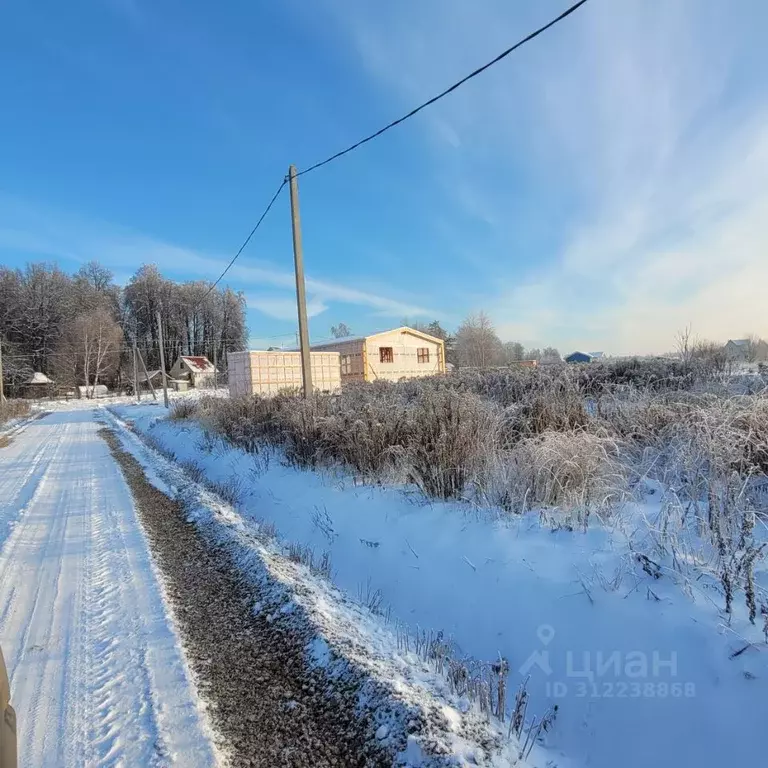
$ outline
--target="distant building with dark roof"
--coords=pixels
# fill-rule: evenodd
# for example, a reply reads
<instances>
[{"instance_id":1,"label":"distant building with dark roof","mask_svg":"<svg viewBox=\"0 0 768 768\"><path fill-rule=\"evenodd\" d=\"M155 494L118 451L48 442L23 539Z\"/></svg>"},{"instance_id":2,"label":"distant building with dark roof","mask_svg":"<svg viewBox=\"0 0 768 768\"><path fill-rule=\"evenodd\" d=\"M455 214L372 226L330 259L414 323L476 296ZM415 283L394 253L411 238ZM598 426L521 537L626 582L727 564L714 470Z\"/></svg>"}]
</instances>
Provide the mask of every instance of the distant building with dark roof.
<instances>
[{"instance_id":1,"label":"distant building with dark roof","mask_svg":"<svg viewBox=\"0 0 768 768\"><path fill-rule=\"evenodd\" d=\"M588 363L592 361L592 356L588 353L584 353L579 351L575 351L564 358L566 363Z\"/></svg>"}]
</instances>

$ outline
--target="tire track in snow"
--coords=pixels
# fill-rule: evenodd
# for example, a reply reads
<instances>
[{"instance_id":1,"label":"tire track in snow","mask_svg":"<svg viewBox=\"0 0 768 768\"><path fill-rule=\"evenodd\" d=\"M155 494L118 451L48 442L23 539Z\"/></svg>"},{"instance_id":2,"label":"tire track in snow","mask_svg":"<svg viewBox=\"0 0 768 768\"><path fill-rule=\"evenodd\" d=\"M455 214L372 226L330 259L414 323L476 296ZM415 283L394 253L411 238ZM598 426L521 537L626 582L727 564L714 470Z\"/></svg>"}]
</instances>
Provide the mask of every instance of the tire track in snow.
<instances>
[{"instance_id":1,"label":"tire track in snow","mask_svg":"<svg viewBox=\"0 0 768 768\"><path fill-rule=\"evenodd\" d=\"M93 411L54 413L17 438L13 483L0 483L16 500L16 507L6 502L5 510L19 519L0 552L0 636L11 676L13 700L17 710L21 766L210 766L216 762L202 727L177 641L170 625L128 488L98 433ZM0 477L6 478L4 456L0 452Z\"/></svg>"},{"instance_id":2,"label":"tire track in snow","mask_svg":"<svg viewBox=\"0 0 768 768\"><path fill-rule=\"evenodd\" d=\"M90 701L87 695L86 679L89 672L87 654L89 635L89 624L86 613L88 605L88 592L92 570L91 561L92 547L88 544L84 549L84 555L80 562L81 575L77 582L77 586L72 607L72 615L82 617L77 621L73 632L68 633L64 659L68 659L64 669L65 678L62 693L65 701L71 702L69 711L62 707L59 712L59 733L67 734L64 740L64 764L69 765L86 765L87 724L90 720ZM91 527L92 515L84 514L81 518L81 526L80 537L83 542L91 542ZM89 494L95 473L92 467L89 480L83 486L83 490L86 495L84 509L92 509L93 501Z\"/></svg>"},{"instance_id":3,"label":"tire track in snow","mask_svg":"<svg viewBox=\"0 0 768 768\"><path fill-rule=\"evenodd\" d=\"M127 560L126 547L120 532L120 522L106 499L103 514L95 518L92 534L95 552L88 623L91 639L88 665L94 710L91 714L89 741L92 761L111 760L124 739L146 740L152 743L151 765L164 764L157 761L163 752L151 696L151 689L146 661L146 644L141 625ZM140 702L143 716L128 733L116 730L114 724L125 701ZM128 648L118 639L127 636L136 637L137 644ZM132 666L132 674L113 674L115 670Z\"/></svg>"},{"instance_id":4,"label":"tire track in snow","mask_svg":"<svg viewBox=\"0 0 768 768\"><path fill-rule=\"evenodd\" d=\"M69 548L84 547L83 524L87 507L81 500L77 481L72 485L66 482L73 474L72 460L63 449L71 443L77 444L82 438L82 425L65 424L27 508L2 555L0 585L16 582L13 570L26 563L37 561L34 576L25 578L15 591L12 606L3 623L17 628L8 663L14 700L26 703L26 717L19 722L20 742L25 746L22 765L63 765L63 702L73 700L68 691L71 681L70 670L79 666L81 653L71 646L72 629L79 609L78 593L83 581L83 557L65 557ZM77 750L77 741L68 745Z\"/></svg>"},{"instance_id":5,"label":"tire track in snow","mask_svg":"<svg viewBox=\"0 0 768 768\"><path fill-rule=\"evenodd\" d=\"M43 583L43 579L32 579L17 585L8 575L9 569L14 568L17 561L24 557L24 550L43 546L43 560L47 561L54 530L41 525L38 517L28 515L29 511L46 492L49 476L58 459L63 440L61 436L57 440L47 439L31 460L32 466L25 476L30 486L30 490L20 489L15 498L23 501L24 507L15 515L18 519L2 550L3 556L0 562L0 627L9 624L16 625L15 616L21 611L26 617L26 622L16 631L22 633L18 649L25 648L30 625L36 609ZM9 657L6 649L6 662L9 668L15 668L14 657ZM2 589L6 587L12 592L8 599L2 600ZM46 450L50 450L52 455L46 456Z\"/></svg>"},{"instance_id":6,"label":"tire track in snow","mask_svg":"<svg viewBox=\"0 0 768 768\"><path fill-rule=\"evenodd\" d=\"M10 682L15 696L28 702L27 741L32 745L25 758L31 765L44 765L46 755L54 751L59 754L58 734L63 733L61 727L61 709L57 704L64 699L67 681L66 673L72 658L69 648L67 626L73 613L74 601L69 587L80 582L78 561L66 562L54 554L67 523L63 515L53 528L46 542L44 558L47 563L41 576L33 610L19 646L20 653L42 657L38 663L25 663L21 674L15 674L21 667L17 659ZM57 605L61 608L51 616L48 611L48 605ZM51 669L57 657L68 664L57 664L60 671ZM67 494L56 495L63 507L67 501ZM46 657L46 652L54 651L52 659Z\"/></svg>"},{"instance_id":7,"label":"tire track in snow","mask_svg":"<svg viewBox=\"0 0 768 768\"><path fill-rule=\"evenodd\" d=\"M7 448L0 450L0 461L5 466L0 478L0 548L12 532L13 526L33 502L42 482L44 482L49 467L63 439L64 434L42 429L33 429L32 434L37 440L15 441Z\"/></svg>"}]
</instances>

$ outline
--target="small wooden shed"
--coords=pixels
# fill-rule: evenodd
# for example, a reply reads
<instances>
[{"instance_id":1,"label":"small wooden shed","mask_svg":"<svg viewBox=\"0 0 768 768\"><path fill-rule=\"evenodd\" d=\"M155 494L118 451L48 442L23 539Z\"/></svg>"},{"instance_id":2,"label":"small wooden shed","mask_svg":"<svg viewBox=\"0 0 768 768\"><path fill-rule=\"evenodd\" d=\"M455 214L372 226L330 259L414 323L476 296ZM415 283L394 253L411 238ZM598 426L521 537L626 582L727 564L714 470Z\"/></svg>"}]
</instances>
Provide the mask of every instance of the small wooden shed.
<instances>
[{"instance_id":1,"label":"small wooden shed","mask_svg":"<svg viewBox=\"0 0 768 768\"><path fill-rule=\"evenodd\" d=\"M207 357L203 356L180 356L170 371L170 377L176 380L187 381L191 387L197 388L204 387L211 387L215 386L217 370Z\"/></svg>"},{"instance_id":2,"label":"small wooden shed","mask_svg":"<svg viewBox=\"0 0 768 768\"><path fill-rule=\"evenodd\" d=\"M446 373L444 341L439 338L406 326L397 328L363 337L343 338L322 344L312 345L311 350L339 352L340 356L341 382L383 380L394 381Z\"/></svg>"},{"instance_id":3,"label":"small wooden shed","mask_svg":"<svg viewBox=\"0 0 768 768\"><path fill-rule=\"evenodd\" d=\"M22 392L24 397L30 399L41 398L53 395L54 382L42 372L34 372L30 378L22 385Z\"/></svg>"}]
</instances>

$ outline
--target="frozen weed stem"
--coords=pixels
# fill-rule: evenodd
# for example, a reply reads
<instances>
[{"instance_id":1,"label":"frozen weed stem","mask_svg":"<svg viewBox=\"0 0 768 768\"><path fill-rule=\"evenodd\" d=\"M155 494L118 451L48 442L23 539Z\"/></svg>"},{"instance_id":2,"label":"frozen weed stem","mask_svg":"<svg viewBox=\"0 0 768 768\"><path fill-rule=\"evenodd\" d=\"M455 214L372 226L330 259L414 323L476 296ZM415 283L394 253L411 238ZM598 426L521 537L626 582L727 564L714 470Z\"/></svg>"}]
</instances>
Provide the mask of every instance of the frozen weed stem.
<instances>
[{"instance_id":1,"label":"frozen weed stem","mask_svg":"<svg viewBox=\"0 0 768 768\"><path fill-rule=\"evenodd\" d=\"M660 360L478 371L402 382L348 385L337 395L320 395L304 400L289 392L270 398L201 398L194 408L212 444L216 434L247 451L265 456L275 448L293 465L304 468L341 466L363 481L415 484L429 498L464 500L514 513L544 508L554 528L586 528L594 514L605 521L627 500L643 492L646 480L660 482L668 496L647 554L672 559L670 573L693 567L707 569L721 582L728 613L737 591L743 590L752 620L756 618L759 596L754 585L754 566L765 555L749 521L768 514L768 384L765 373L749 378L725 375L721 365L694 359L684 363ZM320 514L315 522L327 528Z\"/></svg>"}]
</instances>

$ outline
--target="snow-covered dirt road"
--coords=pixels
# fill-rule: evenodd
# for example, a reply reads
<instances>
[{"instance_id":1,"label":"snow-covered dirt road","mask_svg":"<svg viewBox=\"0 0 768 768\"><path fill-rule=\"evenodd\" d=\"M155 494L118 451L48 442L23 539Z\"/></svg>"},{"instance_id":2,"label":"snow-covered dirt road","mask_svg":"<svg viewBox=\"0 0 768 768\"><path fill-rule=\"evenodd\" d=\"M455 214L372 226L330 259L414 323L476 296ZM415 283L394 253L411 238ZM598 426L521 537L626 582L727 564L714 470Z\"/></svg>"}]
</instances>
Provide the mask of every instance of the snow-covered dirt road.
<instances>
[{"instance_id":1,"label":"snow-covered dirt road","mask_svg":"<svg viewBox=\"0 0 768 768\"><path fill-rule=\"evenodd\" d=\"M50 414L15 434L10 445L0 450L0 641L11 678L12 699L18 715L19 756L21 766L208 766L217 763L199 707L128 487L101 436L96 410L71 410Z\"/></svg>"}]
</instances>

